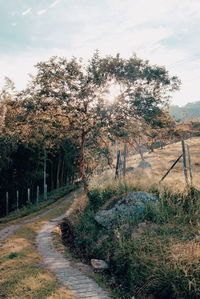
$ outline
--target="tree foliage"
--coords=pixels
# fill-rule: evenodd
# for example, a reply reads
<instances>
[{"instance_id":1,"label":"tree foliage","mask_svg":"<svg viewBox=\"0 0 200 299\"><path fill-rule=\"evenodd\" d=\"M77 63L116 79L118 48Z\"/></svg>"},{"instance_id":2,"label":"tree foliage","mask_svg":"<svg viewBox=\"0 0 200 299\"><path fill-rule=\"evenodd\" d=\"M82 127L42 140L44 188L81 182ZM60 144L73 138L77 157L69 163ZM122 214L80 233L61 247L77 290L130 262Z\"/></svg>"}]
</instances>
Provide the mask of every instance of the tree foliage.
<instances>
[{"instance_id":1,"label":"tree foliage","mask_svg":"<svg viewBox=\"0 0 200 299\"><path fill-rule=\"evenodd\" d=\"M0 191L2 195L7 190L13 190L13 199L16 188L23 189L21 193L26 194L26 188L32 186L32 190L36 190L38 184L42 189L44 162L47 166L47 182L50 189L61 186L67 182L71 182L80 176L84 184L85 190L88 191L87 180L89 174L98 166L99 162L103 160L111 166L110 141L129 142L130 145L140 147L140 143L145 143L157 136L167 134L165 129L170 122L165 111L168 102L170 93L178 88L180 83L176 77L171 77L165 68L154 65L135 56L125 59L118 55L101 57L97 50L89 61L85 61L74 58L68 59L54 56L50 60L36 64L37 74L31 77L26 89L19 92L15 90L13 83L8 79L1 95L0 118L2 145L1 154L6 156L5 162L1 164L1 176L7 174ZM108 100L111 86L118 91L111 101Z\"/></svg>"}]
</instances>

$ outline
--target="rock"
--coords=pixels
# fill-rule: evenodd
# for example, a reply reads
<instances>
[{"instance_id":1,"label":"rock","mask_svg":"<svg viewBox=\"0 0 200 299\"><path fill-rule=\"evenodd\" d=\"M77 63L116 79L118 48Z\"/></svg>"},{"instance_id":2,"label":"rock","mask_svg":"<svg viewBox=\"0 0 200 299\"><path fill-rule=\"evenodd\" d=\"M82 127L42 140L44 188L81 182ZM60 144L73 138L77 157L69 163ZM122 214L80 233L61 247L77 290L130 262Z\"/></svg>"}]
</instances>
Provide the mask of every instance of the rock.
<instances>
[{"instance_id":1,"label":"rock","mask_svg":"<svg viewBox=\"0 0 200 299\"><path fill-rule=\"evenodd\" d=\"M149 162L145 161L140 161L138 167L143 169L151 167L151 164Z\"/></svg>"},{"instance_id":2,"label":"rock","mask_svg":"<svg viewBox=\"0 0 200 299\"><path fill-rule=\"evenodd\" d=\"M127 167L126 170L127 172L135 170L134 169L134 167Z\"/></svg>"},{"instance_id":3,"label":"rock","mask_svg":"<svg viewBox=\"0 0 200 299\"><path fill-rule=\"evenodd\" d=\"M91 259L91 264L94 269L99 270L105 270L109 268L108 264L106 262L102 260L95 259Z\"/></svg>"},{"instance_id":4,"label":"rock","mask_svg":"<svg viewBox=\"0 0 200 299\"><path fill-rule=\"evenodd\" d=\"M149 204L153 204L157 203L158 199L157 197L152 194L146 192L142 192L138 191L140 192L134 192L129 194L125 197L117 201L117 202L114 207L108 210L104 210L100 211L95 215L95 219L99 224L108 229L112 228L113 227L119 227L125 224L127 224L128 220L129 220L136 216L144 210L146 205Z\"/></svg>"}]
</instances>

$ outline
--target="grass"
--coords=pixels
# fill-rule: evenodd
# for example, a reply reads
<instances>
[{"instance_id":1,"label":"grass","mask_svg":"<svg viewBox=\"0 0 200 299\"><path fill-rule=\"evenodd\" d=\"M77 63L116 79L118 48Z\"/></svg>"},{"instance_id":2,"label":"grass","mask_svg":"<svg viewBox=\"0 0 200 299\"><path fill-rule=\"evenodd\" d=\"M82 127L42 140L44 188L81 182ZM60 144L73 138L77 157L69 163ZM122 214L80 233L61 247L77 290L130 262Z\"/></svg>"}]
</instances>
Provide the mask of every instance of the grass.
<instances>
[{"instance_id":1,"label":"grass","mask_svg":"<svg viewBox=\"0 0 200 299\"><path fill-rule=\"evenodd\" d=\"M172 298L200 298L200 270L199 266L200 254L200 207L199 203L200 199L200 192L194 188L180 192L175 193L166 188L149 187L147 190L156 194L160 199L159 204L155 207L148 207L144 211L138 218L131 221L126 225L114 230L108 230L102 227L95 222L94 217L95 213L103 207L108 208L112 207L117 198L131 191L141 190L141 186L127 183L113 183L109 185L91 190L89 201L85 200L82 207L76 207L72 213L71 217L71 221L65 222L63 226L64 240L75 256L86 262L90 263L90 258L104 259L109 265L109 270L104 273L103 279L113 291L113 298L132 298L134 295L137 299L142 298L154 298L159 299ZM151 224L134 239L132 235L138 223L146 221ZM67 241L69 237L73 238L70 244ZM100 274L97 279L102 279Z\"/></svg>"},{"instance_id":2,"label":"grass","mask_svg":"<svg viewBox=\"0 0 200 299\"><path fill-rule=\"evenodd\" d=\"M152 153L145 153L144 156L145 160L151 164L151 168L142 169L137 166L141 160L140 155L132 155L127 157L127 167L134 167L134 170L127 173L126 179L134 183L141 182L146 185L157 184L173 163L180 155L182 151L181 142L177 142L166 146L162 149L157 149ZM192 162L193 174L193 184L195 187L200 189L200 182L199 178L200 166L200 137L196 137L186 140L186 143L190 145L191 158ZM175 191L177 190L183 191L185 187L185 181L183 171L183 163L181 159L174 168L165 179L161 185L166 186L170 188ZM114 170L109 170L104 171L101 175L94 175L94 176L90 183L90 187L93 188L96 186L102 186L108 183L114 181Z\"/></svg>"},{"instance_id":3,"label":"grass","mask_svg":"<svg viewBox=\"0 0 200 299\"><path fill-rule=\"evenodd\" d=\"M71 203L69 202L57 210L55 210L32 223L26 224L20 227L11 237L6 240L1 249L0 266L0 298L18 299L16 298L25 299L33 298L36 299L65 299L70 299L74 298L71 292L62 286L48 270L44 266L42 260L37 252L35 241L35 238L38 231L47 221L64 213Z\"/></svg>"}]
</instances>

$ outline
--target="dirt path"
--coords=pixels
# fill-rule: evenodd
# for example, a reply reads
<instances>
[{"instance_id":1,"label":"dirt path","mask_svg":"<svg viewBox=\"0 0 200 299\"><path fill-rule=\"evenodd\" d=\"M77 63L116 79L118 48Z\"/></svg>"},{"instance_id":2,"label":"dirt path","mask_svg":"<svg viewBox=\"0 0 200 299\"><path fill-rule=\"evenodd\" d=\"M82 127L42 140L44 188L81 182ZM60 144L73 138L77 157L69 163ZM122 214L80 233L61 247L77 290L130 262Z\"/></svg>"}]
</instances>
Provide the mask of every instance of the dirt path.
<instances>
[{"instance_id":1,"label":"dirt path","mask_svg":"<svg viewBox=\"0 0 200 299\"><path fill-rule=\"evenodd\" d=\"M71 266L71 262L67 260L58 252L57 252L53 246L52 236L52 232L54 229L63 218L66 217L67 213L65 214L53 219L46 223L43 227L39 232L36 239L37 245L38 250L40 254L44 261L44 265L56 276L59 281L72 291L77 299L81 298L88 299L110 299L107 295L92 279L88 278L85 274ZM0 243L4 241L13 233L24 224L27 224L37 220L57 210L63 206L76 196L76 194L80 192L80 190L77 190L69 195L58 205L38 215L31 218L9 226L1 230L0 231Z\"/></svg>"},{"instance_id":2,"label":"dirt path","mask_svg":"<svg viewBox=\"0 0 200 299\"><path fill-rule=\"evenodd\" d=\"M14 232L20 227L25 224L27 224L39 219L42 217L47 215L52 212L57 210L67 203L70 200L75 196L73 192L72 194L68 195L65 200L64 200L58 205L46 211L39 214L38 215L26 220L22 221L18 222L20 223L10 225L1 230L0 231L0 242L4 241L6 239Z\"/></svg>"},{"instance_id":3,"label":"dirt path","mask_svg":"<svg viewBox=\"0 0 200 299\"><path fill-rule=\"evenodd\" d=\"M53 219L43 226L42 230L39 233L37 237L37 244L40 255L42 256L45 264L55 275L59 281L69 288L74 294L77 299L81 298L88 299L110 299L107 295L95 282L80 271L72 267L70 261L64 258L60 253L56 251L53 245L52 237L52 233L55 228L58 224L67 214L61 216Z\"/></svg>"}]
</instances>

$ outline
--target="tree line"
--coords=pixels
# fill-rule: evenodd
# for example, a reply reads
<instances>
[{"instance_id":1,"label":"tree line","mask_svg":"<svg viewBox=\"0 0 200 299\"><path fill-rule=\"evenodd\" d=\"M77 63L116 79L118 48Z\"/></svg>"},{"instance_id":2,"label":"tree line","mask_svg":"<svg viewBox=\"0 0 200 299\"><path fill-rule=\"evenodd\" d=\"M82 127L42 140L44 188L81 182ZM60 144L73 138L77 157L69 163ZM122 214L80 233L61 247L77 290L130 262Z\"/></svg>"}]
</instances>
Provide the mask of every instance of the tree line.
<instances>
[{"instance_id":1,"label":"tree line","mask_svg":"<svg viewBox=\"0 0 200 299\"><path fill-rule=\"evenodd\" d=\"M127 59L123 58L119 55L101 57L97 50L90 60L86 61L74 57L70 59L59 57L52 57L48 61L37 63L36 68L36 75L31 77L25 89L17 92L12 81L7 78L0 95L0 128L1 132L0 153L0 193L1 215L4 214L5 192L9 192L14 210L16 189L20 194L20 205L26 204L27 196L26 197L27 188L31 189L31 196L35 197L37 185L43 192L47 185L48 191L72 183L76 180L82 180L86 192L88 192L88 178L91 173L102 164L112 166L111 144L115 142L126 144L140 152L142 158L141 146L145 144L151 151L156 141L167 140L177 135L176 123L170 116L168 112L168 106L171 93L179 88L180 82L176 76L170 76L167 70L163 67L152 65L147 61L134 56Z\"/></svg>"}]
</instances>

